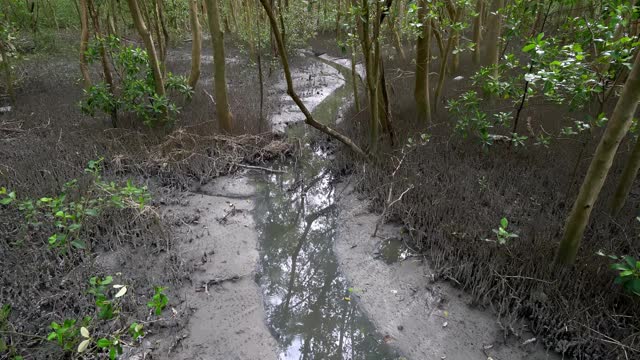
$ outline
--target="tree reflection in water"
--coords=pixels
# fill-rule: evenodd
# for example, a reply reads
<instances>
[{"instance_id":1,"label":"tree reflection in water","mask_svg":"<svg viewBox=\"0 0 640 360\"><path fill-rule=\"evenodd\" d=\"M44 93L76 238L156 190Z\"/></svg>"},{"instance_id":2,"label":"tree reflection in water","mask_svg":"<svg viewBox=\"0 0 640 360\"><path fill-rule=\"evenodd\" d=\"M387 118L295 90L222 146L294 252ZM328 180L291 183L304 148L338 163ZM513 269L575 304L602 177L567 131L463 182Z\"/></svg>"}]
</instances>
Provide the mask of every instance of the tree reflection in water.
<instances>
[{"instance_id":1,"label":"tree reflection in water","mask_svg":"<svg viewBox=\"0 0 640 360\"><path fill-rule=\"evenodd\" d=\"M336 226L339 220L334 204L335 191L323 166L326 159L314 156L306 161L303 171L295 171L294 167L289 167L286 174L267 175L258 180L258 199L254 214L261 241L261 258L258 279L264 295L269 328L282 346L281 359L395 359L392 351L384 344L372 325L349 298L353 296L346 281L339 272L337 261L333 252L333 242Z\"/></svg>"}]
</instances>

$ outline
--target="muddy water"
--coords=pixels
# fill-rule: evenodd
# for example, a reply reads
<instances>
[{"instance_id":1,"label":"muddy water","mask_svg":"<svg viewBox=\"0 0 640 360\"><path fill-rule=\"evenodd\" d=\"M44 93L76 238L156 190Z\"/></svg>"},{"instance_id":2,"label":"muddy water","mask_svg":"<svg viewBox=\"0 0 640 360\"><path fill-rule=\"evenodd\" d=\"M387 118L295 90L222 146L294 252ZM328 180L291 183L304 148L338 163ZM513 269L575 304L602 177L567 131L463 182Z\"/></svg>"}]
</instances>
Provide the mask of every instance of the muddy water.
<instances>
[{"instance_id":1,"label":"muddy water","mask_svg":"<svg viewBox=\"0 0 640 360\"><path fill-rule=\"evenodd\" d=\"M340 196L331 183L331 178L327 171L327 164L332 158L321 151L314 151L308 147L296 164L286 164L281 167L283 174L260 175L256 179L256 198L254 216L260 240L260 253L259 270L256 279L262 290L269 329L280 344L279 359L397 359L398 355L392 350L359 308L357 302L359 290L351 287L339 270L334 250L334 239L340 219L335 203ZM314 115L319 121L334 122L347 97L349 84L345 83L333 92L315 107ZM305 128L297 126L289 130L291 136L304 136Z\"/></svg>"}]
</instances>

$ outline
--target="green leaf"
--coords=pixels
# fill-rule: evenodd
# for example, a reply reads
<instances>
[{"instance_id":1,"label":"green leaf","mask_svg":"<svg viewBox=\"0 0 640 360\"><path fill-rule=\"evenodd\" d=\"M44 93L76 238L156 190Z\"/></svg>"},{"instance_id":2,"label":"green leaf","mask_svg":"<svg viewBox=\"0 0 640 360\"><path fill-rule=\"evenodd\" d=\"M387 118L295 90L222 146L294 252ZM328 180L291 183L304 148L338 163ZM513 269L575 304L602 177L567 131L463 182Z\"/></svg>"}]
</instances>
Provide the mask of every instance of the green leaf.
<instances>
[{"instance_id":1,"label":"green leaf","mask_svg":"<svg viewBox=\"0 0 640 360\"><path fill-rule=\"evenodd\" d=\"M637 278L630 281L625 284L625 288L629 291L639 296L640 296L640 279Z\"/></svg>"},{"instance_id":2,"label":"green leaf","mask_svg":"<svg viewBox=\"0 0 640 360\"><path fill-rule=\"evenodd\" d=\"M500 222L502 228L505 229L508 227L508 221L507 219L503 217Z\"/></svg>"},{"instance_id":3,"label":"green leaf","mask_svg":"<svg viewBox=\"0 0 640 360\"><path fill-rule=\"evenodd\" d=\"M86 215L89 216L95 217L98 216L98 212L97 209L89 208L91 209L86 209L85 212Z\"/></svg>"},{"instance_id":4,"label":"green leaf","mask_svg":"<svg viewBox=\"0 0 640 360\"><path fill-rule=\"evenodd\" d=\"M615 270L624 271L629 270L629 269L625 264L619 263L615 263L611 265L611 269Z\"/></svg>"},{"instance_id":5,"label":"green leaf","mask_svg":"<svg viewBox=\"0 0 640 360\"><path fill-rule=\"evenodd\" d=\"M57 333L56 332L52 332L48 334L47 339L48 341L52 341L52 340L56 339L57 335Z\"/></svg>"},{"instance_id":6,"label":"green leaf","mask_svg":"<svg viewBox=\"0 0 640 360\"><path fill-rule=\"evenodd\" d=\"M71 244L72 246L78 249L86 249L86 245L83 241L77 240L75 240L71 242Z\"/></svg>"},{"instance_id":7,"label":"green leaf","mask_svg":"<svg viewBox=\"0 0 640 360\"><path fill-rule=\"evenodd\" d=\"M635 268L636 262L635 258L631 256L625 256L624 258L625 262L629 265L631 269Z\"/></svg>"},{"instance_id":8,"label":"green leaf","mask_svg":"<svg viewBox=\"0 0 640 360\"><path fill-rule=\"evenodd\" d=\"M111 341L105 338L102 338L97 341L97 346L102 349L107 348L111 345Z\"/></svg>"},{"instance_id":9,"label":"green leaf","mask_svg":"<svg viewBox=\"0 0 640 360\"><path fill-rule=\"evenodd\" d=\"M530 43L522 48L522 51L526 53L527 53L536 48L536 44L532 43Z\"/></svg>"}]
</instances>

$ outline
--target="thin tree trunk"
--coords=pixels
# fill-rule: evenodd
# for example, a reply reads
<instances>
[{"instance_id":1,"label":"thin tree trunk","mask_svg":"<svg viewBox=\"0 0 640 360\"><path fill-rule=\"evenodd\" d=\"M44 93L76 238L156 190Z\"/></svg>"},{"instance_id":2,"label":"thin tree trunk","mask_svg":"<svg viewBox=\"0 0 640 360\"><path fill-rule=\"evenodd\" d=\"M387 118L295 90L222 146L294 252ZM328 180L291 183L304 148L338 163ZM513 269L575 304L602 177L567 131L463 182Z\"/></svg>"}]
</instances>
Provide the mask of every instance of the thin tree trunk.
<instances>
[{"instance_id":1,"label":"thin tree trunk","mask_svg":"<svg viewBox=\"0 0 640 360\"><path fill-rule=\"evenodd\" d=\"M350 139L334 130L328 126L317 122L306 107L295 91L293 86L293 82L286 52L278 27L277 21L268 0L260 0L268 16L275 38L280 55L287 85L287 93L298 106L305 116L305 122L311 126L336 139L344 144L357 154L368 160L367 155Z\"/></svg>"},{"instance_id":2,"label":"thin tree trunk","mask_svg":"<svg viewBox=\"0 0 640 360\"><path fill-rule=\"evenodd\" d=\"M566 223L564 233L556 257L556 263L563 264L573 264L577 256L578 249L595 203L603 186L619 145L631 126L632 120L640 98L640 55L637 55L631 73L628 78L609 122L597 148L576 200Z\"/></svg>"},{"instance_id":3,"label":"thin tree trunk","mask_svg":"<svg viewBox=\"0 0 640 360\"><path fill-rule=\"evenodd\" d=\"M198 16L198 0L189 0L189 5L192 39L192 47L191 70L189 80L189 84L194 90L200 77L201 54L202 44L202 31Z\"/></svg>"},{"instance_id":4,"label":"thin tree trunk","mask_svg":"<svg viewBox=\"0 0 640 360\"><path fill-rule=\"evenodd\" d=\"M81 28L80 51L80 69L83 79L84 84L84 88L87 89L91 86L91 80L88 68L86 57L86 52L88 48L89 35L88 22L88 9L87 5L86 0L80 0L80 16Z\"/></svg>"},{"instance_id":5,"label":"thin tree trunk","mask_svg":"<svg viewBox=\"0 0 640 360\"><path fill-rule=\"evenodd\" d=\"M625 168L622 174L617 188L611 203L611 215L616 216L621 210L624 205L628 195L640 169L640 141L636 141L634 148L628 160Z\"/></svg>"},{"instance_id":6,"label":"thin tree trunk","mask_svg":"<svg viewBox=\"0 0 640 360\"><path fill-rule=\"evenodd\" d=\"M214 81L217 115L221 130L225 132L231 132L233 121L232 115L229 108L226 80L225 52L224 47L224 35L220 27L220 17L218 4L217 0L205 0L208 17L209 28L213 44L214 56Z\"/></svg>"},{"instance_id":7,"label":"thin tree trunk","mask_svg":"<svg viewBox=\"0 0 640 360\"><path fill-rule=\"evenodd\" d=\"M451 33L447 42L443 55L440 60L440 64L439 77L437 87L435 92L434 101L434 111L437 111L441 93L443 89L446 76L446 67L449 59L449 55L455 39L455 34ZM454 18L452 19L454 23L458 21L458 16L460 12L455 12Z\"/></svg>"},{"instance_id":8,"label":"thin tree trunk","mask_svg":"<svg viewBox=\"0 0 640 360\"><path fill-rule=\"evenodd\" d=\"M154 78L155 91L160 96L165 96L164 80L160 69L160 65L152 36L143 20L138 4L137 0L127 0L128 5L136 28L144 43L149 57L150 65Z\"/></svg>"},{"instance_id":9,"label":"thin tree trunk","mask_svg":"<svg viewBox=\"0 0 640 360\"><path fill-rule=\"evenodd\" d=\"M476 65L480 63L481 51L480 52L481 47L482 29L483 23L482 21L484 9L484 0L477 0L476 9L477 16L474 18L473 33L474 50L473 53L473 61Z\"/></svg>"},{"instance_id":10,"label":"thin tree trunk","mask_svg":"<svg viewBox=\"0 0 640 360\"><path fill-rule=\"evenodd\" d=\"M167 68L165 64L168 53L169 44L170 40L170 34L166 25L165 13L164 8L164 0L156 0L158 14L159 18L160 26L162 30L164 46L163 49L162 60L163 64L163 68Z\"/></svg>"},{"instance_id":11,"label":"thin tree trunk","mask_svg":"<svg viewBox=\"0 0 640 360\"><path fill-rule=\"evenodd\" d=\"M2 61L1 65L2 65L6 83L8 93L12 103L15 104L16 100L15 90L14 89L13 78L11 70L11 63L7 52L4 46L0 42L0 56Z\"/></svg>"},{"instance_id":12,"label":"thin tree trunk","mask_svg":"<svg viewBox=\"0 0 640 360\"><path fill-rule=\"evenodd\" d=\"M151 9L148 20L150 24L154 29L158 45L158 53L159 65L162 73L163 79L166 74L165 51L165 43L163 40L163 36L161 32L161 23L159 13L158 0L154 0L151 4Z\"/></svg>"},{"instance_id":13,"label":"thin tree trunk","mask_svg":"<svg viewBox=\"0 0 640 360\"><path fill-rule=\"evenodd\" d=\"M359 97L358 83L357 80L359 76L357 72L356 61L356 46L354 42L351 51L351 72L352 76L353 90L354 100L356 108L356 112L359 113L361 109Z\"/></svg>"},{"instance_id":14,"label":"thin tree trunk","mask_svg":"<svg viewBox=\"0 0 640 360\"><path fill-rule=\"evenodd\" d=\"M431 123L430 83L429 79L430 61L431 33L431 19L427 19L427 13L428 11L426 1L422 1L418 14L419 20L423 25L423 29L422 34L418 37L416 47L416 62L415 79L414 96L419 118L427 123Z\"/></svg>"},{"instance_id":15,"label":"thin tree trunk","mask_svg":"<svg viewBox=\"0 0 640 360\"><path fill-rule=\"evenodd\" d=\"M396 14L390 17L389 22L388 20L389 29L391 33L394 46L398 54L403 61L407 60L406 59L406 55L403 48L399 32L396 26L399 18L399 14L397 13L398 9L398 5L397 4L403 1L397 1L395 6L396 10ZM387 11L391 12L391 8Z\"/></svg>"},{"instance_id":16,"label":"thin tree trunk","mask_svg":"<svg viewBox=\"0 0 640 360\"><path fill-rule=\"evenodd\" d=\"M115 92L115 88L106 50L104 43L101 43L100 48L101 61L103 69L105 83L106 83L112 96L114 96ZM101 32L100 25L100 17L98 12L96 8L94 7L93 0L88 0L87 4L88 6L89 13L92 18L94 29L96 39L101 39L103 36ZM114 108L111 112L112 125L115 129L117 126L118 118L117 113L118 109Z\"/></svg>"},{"instance_id":17,"label":"thin tree trunk","mask_svg":"<svg viewBox=\"0 0 640 360\"><path fill-rule=\"evenodd\" d=\"M111 0L109 1L110 9L110 26L112 27L113 35L118 36L119 33L117 17L116 2L116 0Z\"/></svg>"}]
</instances>

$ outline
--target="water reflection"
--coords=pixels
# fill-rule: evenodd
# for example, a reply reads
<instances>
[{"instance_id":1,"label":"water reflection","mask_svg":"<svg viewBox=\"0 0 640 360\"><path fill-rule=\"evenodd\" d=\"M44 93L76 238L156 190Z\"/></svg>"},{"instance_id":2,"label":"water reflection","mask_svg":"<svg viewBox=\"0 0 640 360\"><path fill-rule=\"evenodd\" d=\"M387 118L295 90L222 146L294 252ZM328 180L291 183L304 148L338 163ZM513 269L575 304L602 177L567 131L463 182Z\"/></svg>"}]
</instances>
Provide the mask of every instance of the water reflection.
<instances>
[{"instance_id":1,"label":"water reflection","mask_svg":"<svg viewBox=\"0 0 640 360\"><path fill-rule=\"evenodd\" d=\"M306 158L299 159L298 164L306 164L300 169L289 167L287 173L262 177L258 181L258 198L254 214L261 239L261 259L258 280L264 294L266 311L270 329L281 345L280 359L396 359L390 349L381 341L381 337L351 299L352 294L346 281L339 272L337 261L333 252L333 241L338 218L334 204L335 191L324 169L325 160L322 156L309 154Z\"/></svg>"}]
</instances>

